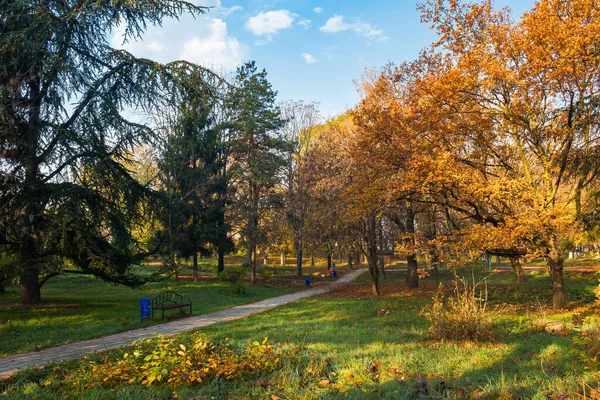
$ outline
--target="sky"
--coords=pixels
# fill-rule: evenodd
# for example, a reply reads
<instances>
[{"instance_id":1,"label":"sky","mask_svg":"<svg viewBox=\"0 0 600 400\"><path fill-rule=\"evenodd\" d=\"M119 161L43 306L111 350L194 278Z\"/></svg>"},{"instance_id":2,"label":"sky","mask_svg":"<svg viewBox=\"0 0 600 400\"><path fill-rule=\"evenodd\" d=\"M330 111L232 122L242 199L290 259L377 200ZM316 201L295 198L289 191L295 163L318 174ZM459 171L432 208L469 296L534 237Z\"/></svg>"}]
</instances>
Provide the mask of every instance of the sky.
<instances>
[{"instance_id":1,"label":"sky","mask_svg":"<svg viewBox=\"0 0 600 400\"><path fill-rule=\"evenodd\" d=\"M367 69L379 68L389 62L399 63L416 59L420 50L430 45L437 38L427 24L421 23L416 0L192 0L196 5L212 6L207 13L198 17L184 16L177 20L165 20L160 27L150 27L139 41L122 44L123 28L115 30L111 43L114 47L123 48L137 56L164 62L184 59L228 74L245 61L255 60L258 66L267 70L269 80L278 94L278 101L295 100L320 103L321 114L327 118L343 112L357 103L358 97L355 83ZM510 7L516 20L534 4L534 0L495 0L496 7Z\"/></svg>"}]
</instances>

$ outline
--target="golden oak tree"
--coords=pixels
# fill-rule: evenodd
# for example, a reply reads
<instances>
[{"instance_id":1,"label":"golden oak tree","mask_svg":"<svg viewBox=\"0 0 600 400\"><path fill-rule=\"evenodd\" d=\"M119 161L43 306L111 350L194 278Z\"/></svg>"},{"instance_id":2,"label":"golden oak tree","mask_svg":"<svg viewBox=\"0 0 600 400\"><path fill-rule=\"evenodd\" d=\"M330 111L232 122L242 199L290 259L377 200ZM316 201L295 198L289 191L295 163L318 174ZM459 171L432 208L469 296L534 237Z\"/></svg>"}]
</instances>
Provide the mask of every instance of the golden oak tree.
<instances>
[{"instance_id":1,"label":"golden oak tree","mask_svg":"<svg viewBox=\"0 0 600 400\"><path fill-rule=\"evenodd\" d=\"M483 221L497 227L526 226L527 243L540 255L546 258L553 282L553 307L560 308L566 305L563 271L563 263L574 237L580 228L582 210L586 207L587 189L598 179L598 97L600 70L600 24L598 18L600 6L591 0L546 0L539 2L515 24L507 10L495 11L490 0L480 3L436 0L423 5L423 18L437 30L440 38L431 51L421 57L428 70L416 83L415 93L420 105L420 126L470 172L473 179L481 179L484 185L472 182L460 184L452 193L467 211L483 214Z\"/></svg>"}]
</instances>

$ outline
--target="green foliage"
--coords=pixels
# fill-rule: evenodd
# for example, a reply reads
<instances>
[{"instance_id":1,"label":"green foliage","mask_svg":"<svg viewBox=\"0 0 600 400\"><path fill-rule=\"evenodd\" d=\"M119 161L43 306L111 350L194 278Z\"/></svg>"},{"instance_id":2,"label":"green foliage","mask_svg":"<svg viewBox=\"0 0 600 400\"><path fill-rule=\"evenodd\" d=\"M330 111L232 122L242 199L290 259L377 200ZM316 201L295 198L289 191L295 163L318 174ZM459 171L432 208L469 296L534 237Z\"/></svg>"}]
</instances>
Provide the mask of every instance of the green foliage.
<instances>
[{"instance_id":1,"label":"green foliage","mask_svg":"<svg viewBox=\"0 0 600 400\"><path fill-rule=\"evenodd\" d=\"M489 312L487 308L487 282L483 281L486 287L477 291L482 281L471 284L464 279L455 277L453 294L448 296L444 293L442 284L432 300L432 304L424 307L421 313L428 319L431 325L428 331L431 338L437 340L454 340L458 341L469 340L482 341L489 340L493 337L492 324Z\"/></svg>"},{"instance_id":2,"label":"green foliage","mask_svg":"<svg viewBox=\"0 0 600 400\"><path fill-rule=\"evenodd\" d=\"M6 287L7 287L14 283L18 274L18 268L16 264L17 258L13 255L8 254L0 252L0 293L4 291Z\"/></svg>"},{"instance_id":3,"label":"green foliage","mask_svg":"<svg viewBox=\"0 0 600 400\"><path fill-rule=\"evenodd\" d=\"M573 337L573 342L575 345L575 352L586 367L596 371L600 370L600 326L596 326L594 329L586 330L578 334Z\"/></svg>"},{"instance_id":4,"label":"green foliage","mask_svg":"<svg viewBox=\"0 0 600 400\"><path fill-rule=\"evenodd\" d=\"M207 380L221 379L225 381L231 381L249 378L272 372L279 366L281 353L275 350L266 338L260 343L256 341L247 343L241 348L235 348L228 340L218 343L210 342L197 333L193 335L174 338L159 337L135 342L130 348L113 358L100 363L87 363L72 371L65 376L60 384L72 388L100 386L113 389L124 385L139 384L144 386L161 385L168 385L174 388L183 385L198 384Z\"/></svg>"},{"instance_id":5,"label":"green foliage","mask_svg":"<svg viewBox=\"0 0 600 400\"><path fill-rule=\"evenodd\" d=\"M244 278L247 274L246 270L242 267L240 268L227 268L218 275L218 279L223 282L227 282L231 283L234 293L239 294L246 294L246 286L244 282Z\"/></svg>"},{"instance_id":6,"label":"green foliage","mask_svg":"<svg viewBox=\"0 0 600 400\"><path fill-rule=\"evenodd\" d=\"M160 219L164 228L155 238L164 255L170 258L176 253L181 257L187 258L199 253L210 255L209 244L225 250L232 248L231 240L228 236L229 228L224 217L228 184L227 179L226 166L229 148L226 130L227 121L221 121L223 112L220 106L221 98L227 91L228 85L223 81L207 82L203 74L191 73L185 78L185 82L174 103L170 108L156 111L160 134L158 160L160 184L164 201L160 211Z\"/></svg>"},{"instance_id":7,"label":"green foliage","mask_svg":"<svg viewBox=\"0 0 600 400\"><path fill-rule=\"evenodd\" d=\"M247 274L247 271L242 268L229 267L223 271L218 274L218 279L223 282L236 283L242 281Z\"/></svg>"},{"instance_id":8,"label":"green foliage","mask_svg":"<svg viewBox=\"0 0 600 400\"><path fill-rule=\"evenodd\" d=\"M262 283L269 284L273 282L274 278L274 273L272 270L265 268L261 268L257 271L259 279Z\"/></svg>"},{"instance_id":9,"label":"green foliage","mask_svg":"<svg viewBox=\"0 0 600 400\"><path fill-rule=\"evenodd\" d=\"M138 145L149 142L155 137L151 127L130 119L124 110L146 113L170 103L181 88L180 81L192 71L212 77L205 69L182 62L162 65L110 47L110 35L117 26L124 28L123 41L136 40L150 26L159 25L163 19L177 17L184 13L201 14L206 9L181 0L79 2L50 0L41 2L21 1L4 2L0 10L1 30L0 41L0 118L3 128L0 137L0 155L2 162L0 185L0 244L18 256L23 302L36 303L41 300L40 287L59 272L44 270L49 261L55 264L70 259L78 269L111 282L135 286L142 282L130 272L130 267L142 259L145 253L132 236L134 227L148 216L143 210L155 200L154 193L134 179L126 166L130 153Z\"/></svg>"},{"instance_id":10,"label":"green foliage","mask_svg":"<svg viewBox=\"0 0 600 400\"><path fill-rule=\"evenodd\" d=\"M60 386L64 376L94 364L106 365L123 356L123 351L91 355L86 359L44 368L24 371L0 388L0 392L9 400L40 399L150 399L163 400L172 397L189 400L205 397L209 399L269 399L273 395L283 399L311 400L316 399L408 399L412 398L447 399L475 398L484 399L544 399L568 393L575 397L582 394L582 382L597 388L598 374L585 369L570 350L574 346L570 337L547 334L539 329L509 329L519 326L522 315L530 320L537 305L536 300L522 299L514 303L517 307L505 308L494 317L503 333L495 343L439 341L425 340L430 322L418 313L436 282L431 276L422 280L420 289L408 293L402 288L405 271L388 271L385 299L376 298L355 289L368 287L368 279L357 287L350 287L339 296L333 293L320 297L301 300L270 311L227 323L212 325L201 330L209 343L221 343L228 337L238 353L245 343L255 341L257 330L274 341L273 350L281 361L273 372L226 381L219 378L173 388L163 380L150 386L119 384L114 388L100 386L86 387L82 378L82 387ZM516 286L511 274L494 274L488 278L489 290L511 292ZM572 279L572 292L592 292L597 282L589 276ZM526 290L541 294L545 293L549 277L539 277L526 281ZM376 314L375 309L389 306L394 310L388 315ZM552 315L557 319L566 319L571 312L562 311ZM184 343L189 350L186 334L177 337L174 343ZM428 395L415 394L415 388L427 388ZM28 397L21 391L26 387L35 393ZM445 272L440 274L444 280L452 278ZM51 380L54 384L44 387L46 380Z\"/></svg>"},{"instance_id":11,"label":"green foliage","mask_svg":"<svg viewBox=\"0 0 600 400\"><path fill-rule=\"evenodd\" d=\"M247 286L245 296L237 295L229 285L218 282L205 281L194 283L188 280L176 281L174 277L145 285L141 288L133 290L125 286L109 284L90 276L65 274L50 281L45 288L45 302L34 306L22 306L18 304L19 291L17 286L8 287L6 294L0 296L0 344L0 357L98 337L165 322L158 318L142 322L139 318L139 298L151 298L166 290L173 290L180 293L187 293L192 301L194 315L200 315L288 293L293 289L289 288L265 287L261 285ZM150 274L156 267L136 268L135 273L141 275Z\"/></svg>"},{"instance_id":12,"label":"green foliage","mask_svg":"<svg viewBox=\"0 0 600 400\"><path fill-rule=\"evenodd\" d=\"M229 92L225 103L232 113L230 129L234 138L231 142L232 162L230 172L238 181L243 182L237 189L237 199L235 205L236 215L244 229L242 233L249 253L255 252L257 243L265 236L260 228L259 216L267 210L281 206L282 199L281 192L275 189L280 182L280 175L287 162L285 154L293 149L293 145L282 137L280 130L284 124L279 107L275 103L277 93L272 89L265 70L259 71L254 60L238 67L235 78L235 89Z\"/></svg>"}]
</instances>

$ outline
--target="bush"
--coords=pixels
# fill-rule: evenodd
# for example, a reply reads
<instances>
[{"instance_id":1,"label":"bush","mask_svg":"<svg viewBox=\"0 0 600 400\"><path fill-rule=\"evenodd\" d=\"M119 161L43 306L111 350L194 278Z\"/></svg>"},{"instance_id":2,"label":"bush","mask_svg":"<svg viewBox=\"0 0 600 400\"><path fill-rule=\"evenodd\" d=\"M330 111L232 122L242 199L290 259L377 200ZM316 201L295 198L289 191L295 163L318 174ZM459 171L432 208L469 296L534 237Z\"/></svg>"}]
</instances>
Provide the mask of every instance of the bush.
<instances>
[{"instance_id":1,"label":"bush","mask_svg":"<svg viewBox=\"0 0 600 400\"><path fill-rule=\"evenodd\" d=\"M227 268L218 274L218 280L223 282L236 283L242 281L243 283L243 279L246 275L246 271L241 268Z\"/></svg>"},{"instance_id":2,"label":"bush","mask_svg":"<svg viewBox=\"0 0 600 400\"><path fill-rule=\"evenodd\" d=\"M188 338L178 339L160 337L134 342L131 349L115 360L100 364L91 363L67 377L66 381L76 386L98 385L109 388L137 383L146 386L166 384L174 387L187 384L198 384L204 381L218 378L228 381L257 376L274 371L280 364L280 357L266 338L261 342L248 343L241 350L234 349L227 340L221 343L214 343L203 339L198 333Z\"/></svg>"},{"instance_id":3,"label":"bush","mask_svg":"<svg viewBox=\"0 0 600 400\"><path fill-rule=\"evenodd\" d=\"M237 294L246 294L246 287L244 283L244 278L246 275L246 271L242 268L228 268L218 274L218 279L223 282L228 282L232 284L233 291Z\"/></svg>"},{"instance_id":4,"label":"bush","mask_svg":"<svg viewBox=\"0 0 600 400\"><path fill-rule=\"evenodd\" d=\"M429 335L434 340L468 340L481 341L490 340L493 336L491 317L487 307L487 284L484 280L477 283L469 284L465 279L456 277L454 281L454 289L451 296L446 296L443 291L443 285L440 283L440 288L433 298L432 304L423 308L422 313L430 322ZM485 287L480 288L483 282Z\"/></svg>"},{"instance_id":5,"label":"bush","mask_svg":"<svg viewBox=\"0 0 600 400\"><path fill-rule=\"evenodd\" d=\"M574 336L573 341L575 348L574 350L587 369L596 370L600 370L600 327L596 326L595 329L586 330L579 334Z\"/></svg>"},{"instance_id":6,"label":"bush","mask_svg":"<svg viewBox=\"0 0 600 400\"><path fill-rule=\"evenodd\" d=\"M274 280L274 274L272 270L262 268L258 270L258 275L261 282L266 283L272 283Z\"/></svg>"}]
</instances>

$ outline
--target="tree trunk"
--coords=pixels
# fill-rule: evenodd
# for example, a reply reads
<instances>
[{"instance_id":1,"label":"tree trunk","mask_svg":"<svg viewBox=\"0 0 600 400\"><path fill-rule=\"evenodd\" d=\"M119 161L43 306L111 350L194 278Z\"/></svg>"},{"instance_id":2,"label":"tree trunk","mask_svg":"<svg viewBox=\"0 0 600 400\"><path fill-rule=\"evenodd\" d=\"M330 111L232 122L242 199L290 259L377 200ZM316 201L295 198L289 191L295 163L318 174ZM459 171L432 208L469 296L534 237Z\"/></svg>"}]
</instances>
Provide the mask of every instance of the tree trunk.
<instances>
[{"instance_id":1,"label":"tree trunk","mask_svg":"<svg viewBox=\"0 0 600 400\"><path fill-rule=\"evenodd\" d=\"M267 254L265 251L263 254L263 266L267 266L268 264L268 259Z\"/></svg>"},{"instance_id":2,"label":"tree trunk","mask_svg":"<svg viewBox=\"0 0 600 400\"><path fill-rule=\"evenodd\" d=\"M258 191L258 187L256 183L250 183L250 190L252 202L252 208L249 215L248 222L248 260L250 267L250 280L253 285L256 284L256 256L258 228L259 195Z\"/></svg>"},{"instance_id":3,"label":"tree trunk","mask_svg":"<svg viewBox=\"0 0 600 400\"><path fill-rule=\"evenodd\" d=\"M311 266L314 267L315 265L315 260L314 255L311 255Z\"/></svg>"},{"instance_id":4,"label":"tree trunk","mask_svg":"<svg viewBox=\"0 0 600 400\"><path fill-rule=\"evenodd\" d=\"M437 255L434 255L432 258L433 267L436 283L439 282L439 276L438 278L439 268L439 259Z\"/></svg>"},{"instance_id":5,"label":"tree trunk","mask_svg":"<svg viewBox=\"0 0 600 400\"><path fill-rule=\"evenodd\" d=\"M419 288L419 279L417 269L418 271L418 263L415 255L413 254L407 256L407 269L406 282L406 286L410 288Z\"/></svg>"},{"instance_id":6,"label":"tree trunk","mask_svg":"<svg viewBox=\"0 0 600 400\"><path fill-rule=\"evenodd\" d=\"M197 283L198 279L198 256L197 249L195 249L193 256L193 277L194 283Z\"/></svg>"},{"instance_id":7,"label":"tree trunk","mask_svg":"<svg viewBox=\"0 0 600 400\"><path fill-rule=\"evenodd\" d=\"M514 272L517 278L517 282L521 283L525 281L525 276L522 265L520 261L520 257L516 256L509 256L509 258L513 272Z\"/></svg>"},{"instance_id":8,"label":"tree trunk","mask_svg":"<svg viewBox=\"0 0 600 400\"><path fill-rule=\"evenodd\" d=\"M560 255L556 248L551 248L546 257L552 281L553 304L553 308L558 309L566 307L567 303L564 281L563 273L564 261L564 257Z\"/></svg>"},{"instance_id":9,"label":"tree trunk","mask_svg":"<svg viewBox=\"0 0 600 400\"><path fill-rule=\"evenodd\" d=\"M250 278L252 284L255 284L256 268L256 242L253 236L248 238L247 251L248 263L250 267Z\"/></svg>"},{"instance_id":10,"label":"tree trunk","mask_svg":"<svg viewBox=\"0 0 600 400\"><path fill-rule=\"evenodd\" d=\"M219 273L224 271L224 250L221 248L219 248L218 251L218 259L217 272Z\"/></svg>"},{"instance_id":11,"label":"tree trunk","mask_svg":"<svg viewBox=\"0 0 600 400\"><path fill-rule=\"evenodd\" d=\"M361 264L361 255L359 250L358 253L357 251L355 255L356 257L356 264L359 265Z\"/></svg>"},{"instance_id":12,"label":"tree trunk","mask_svg":"<svg viewBox=\"0 0 600 400\"><path fill-rule=\"evenodd\" d=\"M250 256L251 262L251 267L250 280L253 285L256 284L256 247L255 245L251 252L251 258Z\"/></svg>"},{"instance_id":13,"label":"tree trunk","mask_svg":"<svg viewBox=\"0 0 600 400\"><path fill-rule=\"evenodd\" d=\"M338 263L340 263L341 265L342 259L342 253L340 250L338 253Z\"/></svg>"},{"instance_id":14,"label":"tree trunk","mask_svg":"<svg viewBox=\"0 0 600 400\"><path fill-rule=\"evenodd\" d=\"M383 224L381 220L380 220L378 225L379 241L379 253L380 251L379 260L379 264L382 277L385 278L386 274L385 273L385 256L383 255L384 247L383 228Z\"/></svg>"},{"instance_id":15,"label":"tree trunk","mask_svg":"<svg viewBox=\"0 0 600 400\"><path fill-rule=\"evenodd\" d=\"M297 250L296 257L296 275L298 276L302 276L302 271L303 255L303 251L301 247Z\"/></svg>"},{"instance_id":16,"label":"tree trunk","mask_svg":"<svg viewBox=\"0 0 600 400\"><path fill-rule=\"evenodd\" d=\"M218 257L217 272L219 273L224 271L224 266L225 244L227 241L227 230L225 226L225 211L224 213L225 206L224 202L222 198L222 193L219 193L218 196L220 207L218 214L217 221L217 231L219 235L219 244L217 247Z\"/></svg>"},{"instance_id":17,"label":"tree trunk","mask_svg":"<svg viewBox=\"0 0 600 400\"><path fill-rule=\"evenodd\" d=\"M371 278L371 282L372 294L377 297L380 296L379 279L378 259L377 250L376 216L373 214L368 218L367 225L367 238L368 252L367 259L368 257L369 270Z\"/></svg>"},{"instance_id":18,"label":"tree trunk","mask_svg":"<svg viewBox=\"0 0 600 400\"><path fill-rule=\"evenodd\" d=\"M301 229L296 233L294 243L294 249L296 256L296 275L301 278L302 274L303 262L303 248L302 233Z\"/></svg>"},{"instance_id":19,"label":"tree trunk","mask_svg":"<svg viewBox=\"0 0 600 400\"><path fill-rule=\"evenodd\" d=\"M419 286L418 267L417 256L415 252L407 255L407 268L406 283L407 287L412 288L416 288ZM414 250L415 242L414 234L415 232L415 216L413 211L410 205L408 207L406 222L406 230L409 236L409 247L412 247Z\"/></svg>"},{"instance_id":20,"label":"tree trunk","mask_svg":"<svg viewBox=\"0 0 600 400\"><path fill-rule=\"evenodd\" d=\"M27 267L21 269L20 276L20 302L26 304L35 304L41 302L41 293L38 280L39 280L39 274L37 268L31 268Z\"/></svg>"},{"instance_id":21,"label":"tree trunk","mask_svg":"<svg viewBox=\"0 0 600 400\"><path fill-rule=\"evenodd\" d=\"M330 270L332 266L332 259L331 254L328 253L327 256L327 269Z\"/></svg>"},{"instance_id":22,"label":"tree trunk","mask_svg":"<svg viewBox=\"0 0 600 400\"><path fill-rule=\"evenodd\" d=\"M42 213L42 208L39 198L35 193L38 184L39 164L37 154L39 146L39 131L41 127L40 121L42 96L40 96L40 78L33 78L29 83L29 95L32 100L28 109L29 124L25 139L25 152L24 163L25 171L24 194L25 203L23 211L24 233L21 239L20 257L21 265L19 269L20 283L20 302L27 304L33 304L41 302L41 295L39 282L40 264L40 257L37 239L39 219Z\"/></svg>"},{"instance_id":23,"label":"tree trunk","mask_svg":"<svg viewBox=\"0 0 600 400\"><path fill-rule=\"evenodd\" d=\"M349 269L353 269L352 262L352 253L348 252L347 257L347 261L348 267Z\"/></svg>"}]
</instances>

